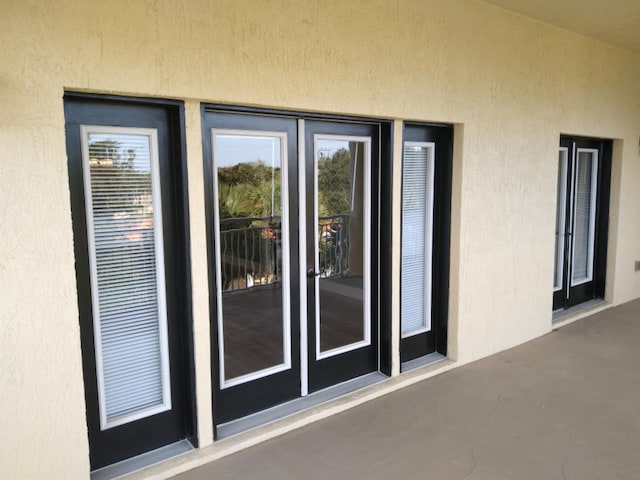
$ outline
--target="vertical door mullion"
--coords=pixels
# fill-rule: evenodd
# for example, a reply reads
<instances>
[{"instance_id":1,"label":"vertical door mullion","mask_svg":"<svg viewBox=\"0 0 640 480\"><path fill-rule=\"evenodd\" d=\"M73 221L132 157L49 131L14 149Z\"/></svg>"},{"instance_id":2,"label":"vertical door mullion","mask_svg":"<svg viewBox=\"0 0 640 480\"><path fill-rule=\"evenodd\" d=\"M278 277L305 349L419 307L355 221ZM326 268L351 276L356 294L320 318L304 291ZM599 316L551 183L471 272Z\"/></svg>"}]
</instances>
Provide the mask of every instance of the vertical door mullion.
<instances>
[{"instance_id":1,"label":"vertical door mullion","mask_svg":"<svg viewBox=\"0 0 640 480\"><path fill-rule=\"evenodd\" d=\"M308 345L307 312L307 250L306 238L307 234L306 227L306 194L305 183L306 179L305 156L305 119L298 119L298 193L297 191L299 205L298 216L299 246L299 269L300 283L299 287L300 303L300 314L299 318L300 328L300 393L302 397L308 395Z\"/></svg>"}]
</instances>

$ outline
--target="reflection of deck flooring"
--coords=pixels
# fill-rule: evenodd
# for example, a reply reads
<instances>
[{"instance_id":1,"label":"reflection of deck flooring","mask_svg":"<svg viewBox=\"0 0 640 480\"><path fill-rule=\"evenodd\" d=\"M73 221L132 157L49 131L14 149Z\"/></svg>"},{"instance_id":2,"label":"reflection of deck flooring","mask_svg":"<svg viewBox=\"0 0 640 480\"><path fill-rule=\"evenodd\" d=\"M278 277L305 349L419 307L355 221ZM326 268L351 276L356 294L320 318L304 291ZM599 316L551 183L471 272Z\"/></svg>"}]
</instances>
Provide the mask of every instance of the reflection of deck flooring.
<instances>
[{"instance_id":1,"label":"reflection of deck flooring","mask_svg":"<svg viewBox=\"0 0 640 480\"><path fill-rule=\"evenodd\" d=\"M233 378L280 364L284 362L283 347L282 290L277 287L257 287L247 290L230 293L223 293L223 305L225 361L225 375L227 379Z\"/></svg>"},{"instance_id":2,"label":"reflection of deck flooring","mask_svg":"<svg viewBox=\"0 0 640 480\"><path fill-rule=\"evenodd\" d=\"M320 341L321 351L326 351L363 340L363 303L361 299L355 298L351 295L347 296L328 289L322 288L324 281L320 280L320 305L321 309L320 336Z\"/></svg>"},{"instance_id":3,"label":"reflection of deck flooring","mask_svg":"<svg viewBox=\"0 0 640 480\"><path fill-rule=\"evenodd\" d=\"M225 351L225 377L230 379L283 363L282 290L275 287L256 287L251 289L232 293L223 293L223 307ZM334 288L326 289L322 287L326 280L322 280L320 292L321 310L321 350L324 351L362 340L363 336L362 314L363 310L362 300L337 293ZM297 312L292 312L292 321L297 321ZM315 346L309 346L315 350Z\"/></svg>"}]
</instances>

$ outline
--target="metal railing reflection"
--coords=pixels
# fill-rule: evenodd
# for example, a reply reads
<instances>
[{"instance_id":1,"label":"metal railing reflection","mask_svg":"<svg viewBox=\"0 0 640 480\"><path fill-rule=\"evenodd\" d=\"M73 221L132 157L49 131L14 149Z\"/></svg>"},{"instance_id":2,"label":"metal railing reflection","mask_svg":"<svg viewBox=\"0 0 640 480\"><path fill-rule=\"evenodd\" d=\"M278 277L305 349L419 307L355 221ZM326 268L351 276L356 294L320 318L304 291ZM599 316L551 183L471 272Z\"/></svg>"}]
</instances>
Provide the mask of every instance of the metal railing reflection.
<instances>
[{"instance_id":1,"label":"metal railing reflection","mask_svg":"<svg viewBox=\"0 0 640 480\"><path fill-rule=\"evenodd\" d=\"M255 287L280 284L282 276L282 239L281 218L277 216L270 217L234 217L221 220L219 240L222 289L227 292L240 291ZM334 215L319 217L318 231L319 243L318 248L320 277L325 278L341 276L348 270L349 250L349 240L348 236L349 214Z\"/></svg>"},{"instance_id":2,"label":"metal railing reflection","mask_svg":"<svg viewBox=\"0 0 640 480\"><path fill-rule=\"evenodd\" d=\"M328 278L341 276L349 270L349 234L349 214L337 214L335 215L319 217L319 243L318 247L319 255L319 270L321 278Z\"/></svg>"},{"instance_id":3,"label":"metal railing reflection","mask_svg":"<svg viewBox=\"0 0 640 480\"><path fill-rule=\"evenodd\" d=\"M281 236L281 220L279 216L267 217L239 217L227 218L220 221L220 252L221 270L223 290L228 291L244 290L256 286L271 285L280 282L282 265L281 258L282 241Z\"/></svg>"}]
</instances>

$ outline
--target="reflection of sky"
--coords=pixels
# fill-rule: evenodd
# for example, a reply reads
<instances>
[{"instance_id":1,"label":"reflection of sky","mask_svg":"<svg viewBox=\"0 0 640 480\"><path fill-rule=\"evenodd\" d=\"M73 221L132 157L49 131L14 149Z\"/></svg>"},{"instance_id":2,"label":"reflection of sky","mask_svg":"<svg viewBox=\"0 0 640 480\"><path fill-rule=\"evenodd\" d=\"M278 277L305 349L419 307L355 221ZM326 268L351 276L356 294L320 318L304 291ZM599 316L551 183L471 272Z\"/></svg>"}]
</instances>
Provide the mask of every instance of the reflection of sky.
<instances>
[{"instance_id":1,"label":"reflection of sky","mask_svg":"<svg viewBox=\"0 0 640 480\"><path fill-rule=\"evenodd\" d=\"M277 168L280 168L280 147L281 139L274 137L247 136L241 135L226 135L220 134L216 136L216 163L217 167L227 167L243 163L252 163L259 160L263 161L265 165L272 166L272 161L276 161L273 165ZM349 150L349 142L340 140L319 140L317 146L322 156L331 156L340 149L345 149Z\"/></svg>"},{"instance_id":2,"label":"reflection of sky","mask_svg":"<svg viewBox=\"0 0 640 480\"><path fill-rule=\"evenodd\" d=\"M317 149L321 156L332 156L337 150L344 149L349 150L349 141L335 140L319 140L317 143Z\"/></svg>"},{"instance_id":3,"label":"reflection of sky","mask_svg":"<svg viewBox=\"0 0 640 480\"><path fill-rule=\"evenodd\" d=\"M135 170L141 172L150 172L151 167L149 147L149 137L145 135L123 134L114 134L110 133L106 134L94 133L89 134L89 141L90 145L99 142L116 142L118 149L118 153L121 161L128 159L130 155L129 151L133 150L135 155L132 166ZM92 151L97 154L101 153L102 149L97 149Z\"/></svg>"},{"instance_id":4,"label":"reflection of sky","mask_svg":"<svg viewBox=\"0 0 640 480\"><path fill-rule=\"evenodd\" d=\"M216 135L216 147L215 151L217 167L227 167L243 163L251 163L261 160L265 165L270 166L280 167L280 138L272 137L244 136L226 135Z\"/></svg>"}]
</instances>

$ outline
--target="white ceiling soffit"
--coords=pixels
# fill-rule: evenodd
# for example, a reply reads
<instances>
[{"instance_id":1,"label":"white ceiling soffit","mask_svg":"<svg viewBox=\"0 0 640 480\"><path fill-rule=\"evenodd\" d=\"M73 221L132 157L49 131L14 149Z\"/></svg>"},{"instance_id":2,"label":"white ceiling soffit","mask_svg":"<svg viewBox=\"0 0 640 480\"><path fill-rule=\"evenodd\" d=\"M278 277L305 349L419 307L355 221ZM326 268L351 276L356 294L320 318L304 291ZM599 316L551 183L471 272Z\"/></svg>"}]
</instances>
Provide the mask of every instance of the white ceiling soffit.
<instances>
[{"instance_id":1,"label":"white ceiling soffit","mask_svg":"<svg viewBox=\"0 0 640 480\"><path fill-rule=\"evenodd\" d=\"M640 54L640 0L481 0L486 3L494 5L519 14L587 36Z\"/></svg>"}]
</instances>

